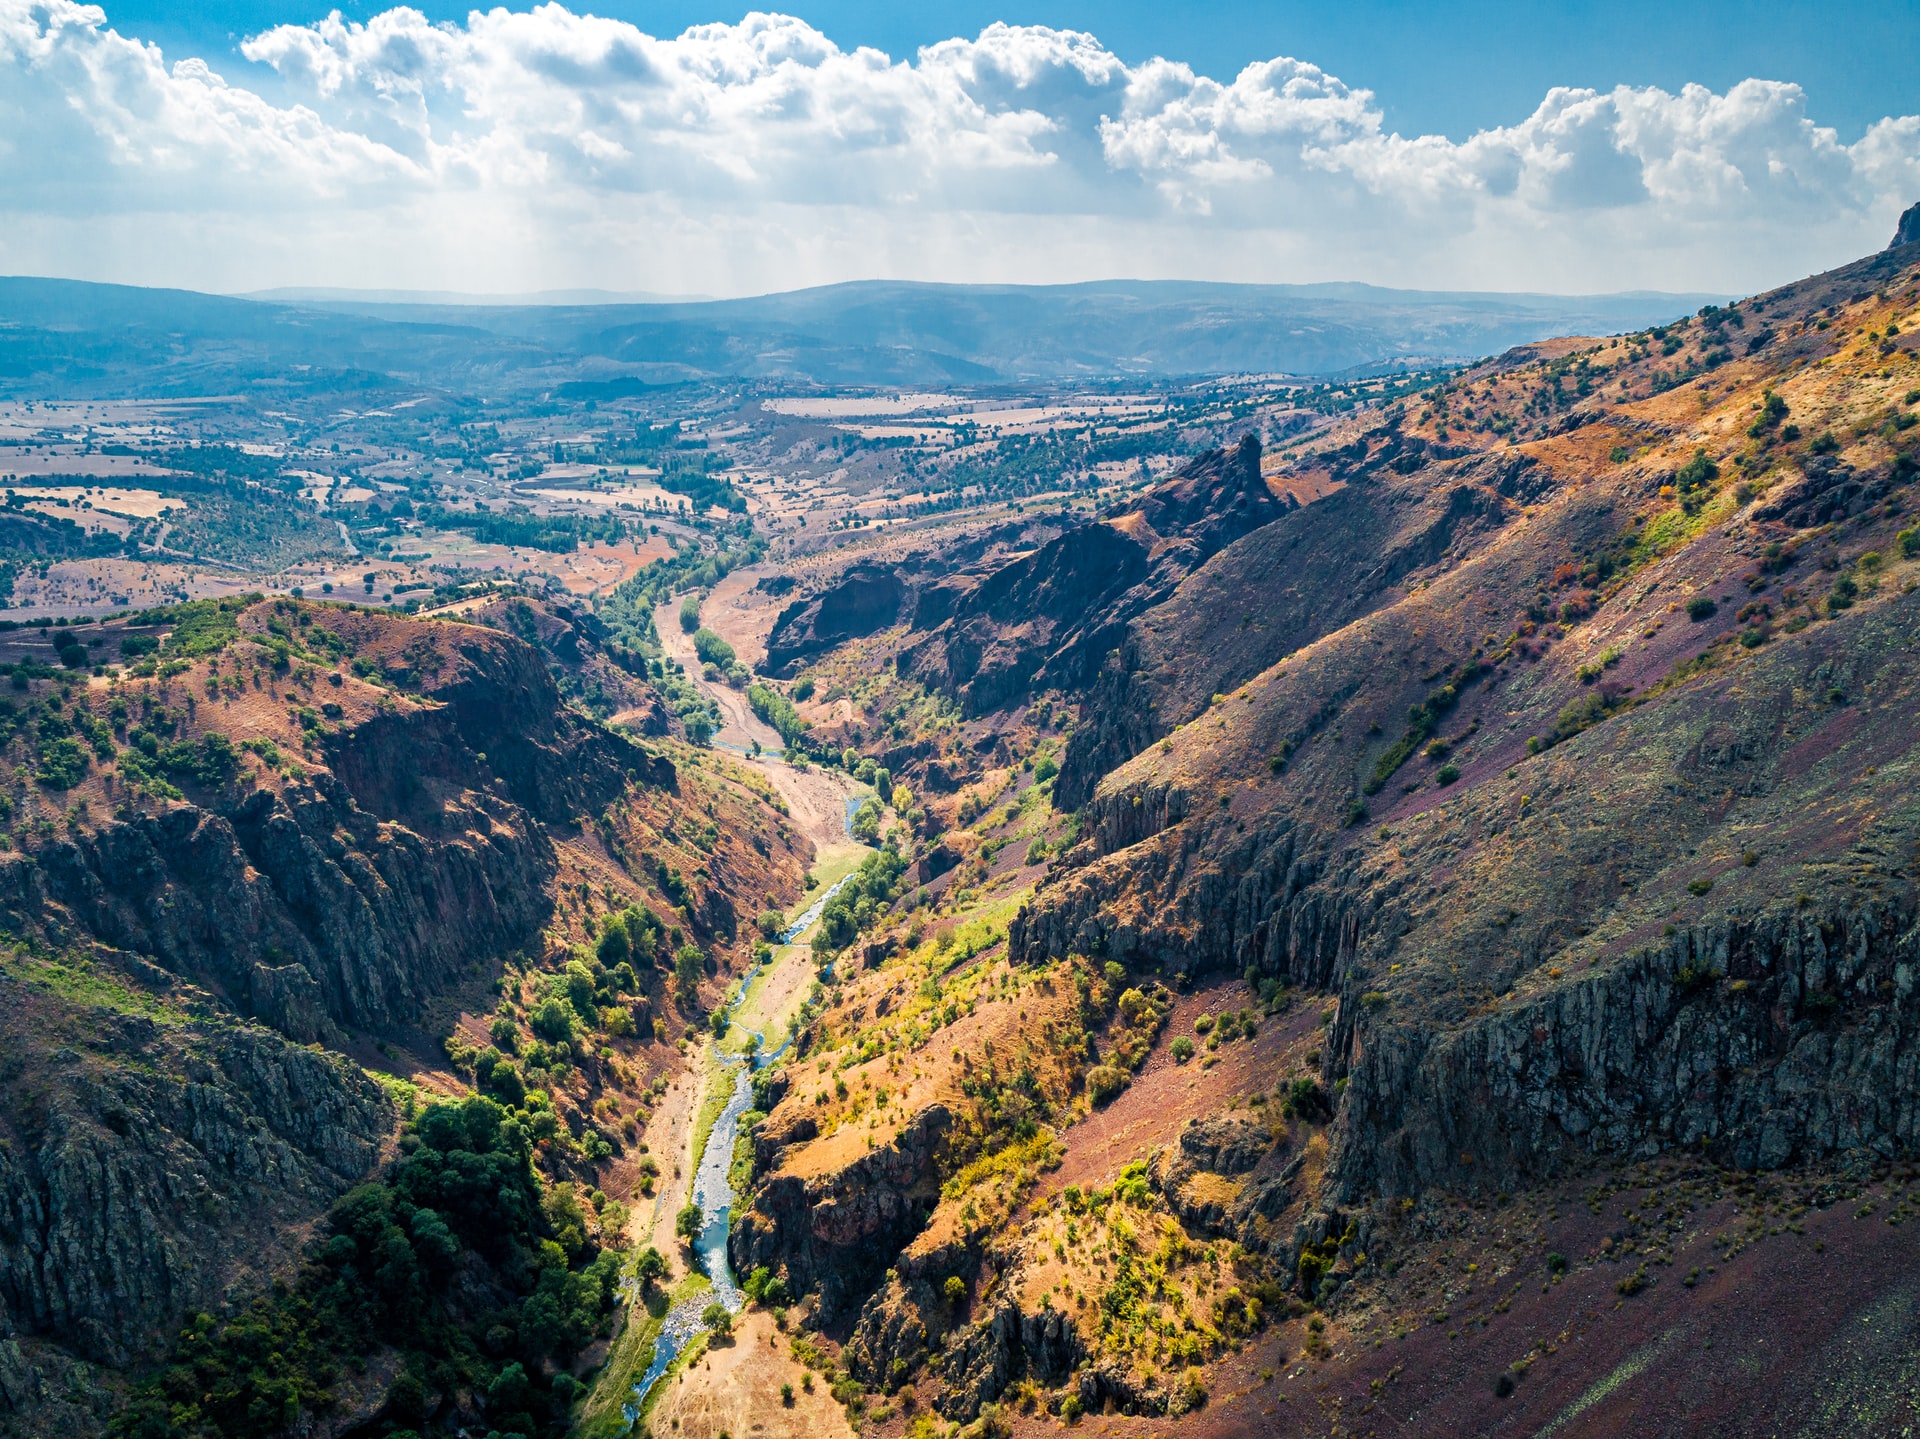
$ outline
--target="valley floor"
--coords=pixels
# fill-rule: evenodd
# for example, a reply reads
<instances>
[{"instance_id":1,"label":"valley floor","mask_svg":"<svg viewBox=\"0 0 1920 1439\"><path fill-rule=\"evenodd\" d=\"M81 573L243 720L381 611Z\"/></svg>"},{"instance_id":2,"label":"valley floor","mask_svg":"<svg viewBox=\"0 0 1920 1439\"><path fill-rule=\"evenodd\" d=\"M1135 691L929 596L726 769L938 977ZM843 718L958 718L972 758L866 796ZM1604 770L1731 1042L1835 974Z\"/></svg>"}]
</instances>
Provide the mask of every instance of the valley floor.
<instances>
[{"instance_id":1,"label":"valley floor","mask_svg":"<svg viewBox=\"0 0 1920 1439\"><path fill-rule=\"evenodd\" d=\"M700 1351L676 1364L657 1386L647 1420L655 1432L685 1434L690 1439L723 1433L779 1436L851 1434L844 1412L789 1354L786 1339L763 1309L744 1310L732 1335L708 1339ZM783 919L793 925L871 850L850 840L847 802L865 790L840 772L797 768L781 758L779 737L752 715L737 692L701 678L690 644L670 613L661 613L661 633L685 642L687 673L721 708L729 723L715 740L745 749L757 738L765 753L740 759L761 770L789 807L791 822L815 847L809 888ZM652 1204L635 1207L628 1237L633 1248L654 1247L670 1261L669 1286L684 1282L690 1273L675 1231L676 1215L688 1202L701 1157L695 1147L711 1142L700 1117L730 1093L735 1072L715 1061L703 1037L653 1113L644 1141L649 1153L673 1157ZM738 1051L746 1034L757 1034L769 1050L784 1044L816 981L808 927L793 943L776 945L768 962L748 976L725 1047ZM603 1371L587 1412L608 1412L616 1396L601 1390L629 1389L651 1358L650 1345L644 1353L635 1348ZM629 1310L628 1323L639 1321L639 1311Z\"/></svg>"}]
</instances>

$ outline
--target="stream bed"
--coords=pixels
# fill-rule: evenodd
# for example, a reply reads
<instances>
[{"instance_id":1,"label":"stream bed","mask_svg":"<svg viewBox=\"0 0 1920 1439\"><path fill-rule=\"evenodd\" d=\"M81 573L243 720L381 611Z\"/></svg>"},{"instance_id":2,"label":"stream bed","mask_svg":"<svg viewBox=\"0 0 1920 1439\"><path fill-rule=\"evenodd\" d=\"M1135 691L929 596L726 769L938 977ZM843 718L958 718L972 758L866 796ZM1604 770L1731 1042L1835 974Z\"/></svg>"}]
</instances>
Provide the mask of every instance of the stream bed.
<instances>
[{"instance_id":1,"label":"stream bed","mask_svg":"<svg viewBox=\"0 0 1920 1439\"><path fill-rule=\"evenodd\" d=\"M730 1171L741 1117L752 1105L752 1071L777 1061L793 1039L790 1033L773 1052L730 1055L720 1050L716 1042L708 1040L710 1058L733 1075L733 1090L710 1132L692 1183L691 1200L702 1208L704 1224L694 1249L712 1286L674 1305L664 1319L649 1367L633 1387L631 1400L623 1409L629 1424L638 1417L647 1396L688 1343L704 1329L703 1312L716 1301L736 1315L746 1302L729 1265L728 1248L731 1210L737 1198L730 1184ZM820 916L827 903L852 877L848 875L829 887L781 934L781 944L793 944ZM736 1010L769 960L747 971L726 1009ZM749 1031L763 1041L759 1031Z\"/></svg>"}]
</instances>

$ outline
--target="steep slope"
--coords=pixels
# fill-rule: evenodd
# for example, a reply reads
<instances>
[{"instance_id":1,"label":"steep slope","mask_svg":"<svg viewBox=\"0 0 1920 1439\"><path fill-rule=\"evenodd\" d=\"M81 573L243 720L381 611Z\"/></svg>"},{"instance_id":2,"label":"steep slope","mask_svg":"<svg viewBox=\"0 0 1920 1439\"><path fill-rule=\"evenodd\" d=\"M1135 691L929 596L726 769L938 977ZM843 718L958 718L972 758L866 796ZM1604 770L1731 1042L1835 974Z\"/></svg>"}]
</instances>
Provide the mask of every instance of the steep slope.
<instances>
[{"instance_id":1,"label":"steep slope","mask_svg":"<svg viewBox=\"0 0 1920 1439\"><path fill-rule=\"evenodd\" d=\"M1513 1423L1690 1432L1654 1390L1711 1370L1717 1413L1818 1432L1824 1399L1742 1394L1726 1361L1670 1360L1672 1336L1700 1325L1751 1361L1763 1336L1744 1305L1819 1270L1796 1236L1817 1231L1867 1265L1824 1310L1849 1324L1902 1292L1900 1240L1844 1233L1845 1212L1905 1218L1915 1144L1913 970L1920 953L1920 733L1920 543L1912 520L1920 471L1920 248L1909 247L1650 333L1528 346L1286 462L1324 498L1229 536L1156 591L1107 554L1084 566L1083 604L1047 608L1091 525L982 579L1028 617L966 650L963 599L902 665L961 698L929 656L963 656L962 676L1020 676L973 702L985 740L933 864L830 989L757 1134L754 1197L735 1232L735 1261L780 1276L835 1395L887 1434L919 1411L1031 1433L1102 1407L1225 1432L1313 1433L1375 1411L1472 1433ZM1032 696L1097 629L1099 671L1065 751ZM1912 1414L1897 1381L1855 1366L1859 1408L1895 1425ZM808 673L851 682L834 656ZM1697 1284L1727 1303L1686 1307Z\"/></svg>"},{"instance_id":2,"label":"steep slope","mask_svg":"<svg viewBox=\"0 0 1920 1439\"><path fill-rule=\"evenodd\" d=\"M1079 527L992 571L952 601L943 618L899 655L901 672L956 699L965 713L976 716L1013 704L1031 691L1084 686L1105 650L1128 620L1163 597L1184 575L1237 537L1267 524L1295 503L1274 495L1261 479L1259 443L1250 437L1231 452L1210 451L1133 503L1092 525Z\"/></svg>"},{"instance_id":3,"label":"steep slope","mask_svg":"<svg viewBox=\"0 0 1920 1439\"><path fill-rule=\"evenodd\" d=\"M1085 846L1012 937L1017 954L1095 952L1182 969L1223 967L1342 993L1325 1078L1349 1081L1337 1173L1346 1192L1412 1192L1431 1182L1503 1184L1550 1169L1568 1144L1624 1153L1658 1136L1722 1145L1739 1164L1902 1141L1898 1108L1840 1123L1816 1109L1787 1128L1765 1120L1777 1069L1801 1087L1860 1083L1824 1026L1886 1023L1882 991L1912 926L1908 787L1914 579L1901 532L1914 476L1910 352L1886 334L1912 301L1913 257L1898 251L1741 308L1764 340L1696 386L1574 412L1572 431L1517 447L1535 464L1534 504L1522 508L1483 482L1469 504L1506 522L1421 575L1416 591L1269 667L1213 706L1169 687L1192 721L1106 779L1090 802ZM1462 492L1478 462L1450 459L1374 485ZM1706 1092L1679 1078L1708 1066L1759 1066L1751 1082ZM1721 1015L1730 992L1784 1026L1768 1041ZM1206 620L1197 606L1163 617L1188 629L1162 644L1202 652ZM1629 352L1595 381L1630 396L1644 364ZM1817 883L1826 865L1852 865L1860 887ZM1481 383L1527 383L1537 364ZM1859 295L1825 316L1837 288ZM1649 1023L1675 1047L1664 1061ZM1454 404L1478 398L1470 376Z\"/></svg>"},{"instance_id":4,"label":"steep slope","mask_svg":"<svg viewBox=\"0 0 1920 1439\"><path fill-rule=\"evenodd\" d=\"M766 789L707 755L647 748L566 706L540 650L479 624L413 621L345 606L243 600L197 603L100 627L104 651L151 652L113 677L46 665L45 630L9 629L0 639L14 683L4 710L16 849L0 857L0 983L8 992L5 1143L0 1149L0 1296L6 1328L0 1391L22 1433L94 1433L120 1405L129 1377L174 1350L182 1315L213 1314L193 1343L232 1347L236 1314L264 1304L304 1347L284 1401L359 1423L392 1404L455 1404L475 1423L486 1407L429 1372L426 1392L394 1385L492 1307L518 1305L541 1271L513 1247L565 1239L562 1275L625 1243L618 1204L578 1218L573 1183L625 1192L652 1180L628 1150L666 1073L680 1068L667 1018L702 1013L699 989L745 958L744 916L796 889L807 849ZM339 1299L263 1292L268 1280L317 1285L309 1236L352 1235L368 1184L388 1194L424 1142L432 1152L475 1153L523 1195L499 1214L414 1230L431 1281L445 1284L448 1246L474 1251L465 1294L423 1329L417 1306L389 1333L338 1319ZM534 1330L486 1372L573 1356L604 1320L610 1260L560 1330ZM223 1368L218 1405L177 1432L228 1432L258 1392L229 1393ZM488 1097L450 1129L417 1126L475 1091ZM372 1366L350 1385L326 1377L351 1354ZM544 1377L529 1412L548 1412Z\"/></svg>"}]
</instances>

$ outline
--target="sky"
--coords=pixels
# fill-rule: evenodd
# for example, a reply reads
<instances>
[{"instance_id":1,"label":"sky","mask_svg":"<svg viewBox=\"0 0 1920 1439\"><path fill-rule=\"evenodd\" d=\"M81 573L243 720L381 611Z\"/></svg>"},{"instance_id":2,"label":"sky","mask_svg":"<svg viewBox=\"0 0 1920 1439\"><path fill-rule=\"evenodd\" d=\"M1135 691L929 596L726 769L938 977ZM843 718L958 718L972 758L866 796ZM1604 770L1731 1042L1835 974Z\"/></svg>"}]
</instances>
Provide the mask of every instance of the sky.
<instances>
[{"instance_id":1,"label":"sky","mask_svg":"<svg viewBox=\"0 0 1920 1439\"><path fill-rule=\"evenodd\" d=\"M1920 4L1458 3L1218 4L834 0L751 14L690 0L469 10L434 0L413 9L352 0L331 13L297 0L130 1L101 9L60 0L0 0L0 271L239 292L282 285L519 292L560 287L735 295L871 277L1028 283L1124 277L1290 282L1353 280L1427 289L1749 291L1831 266L1885 245L1899 211L1920 195Z\"/></svg>"}]
</instances>

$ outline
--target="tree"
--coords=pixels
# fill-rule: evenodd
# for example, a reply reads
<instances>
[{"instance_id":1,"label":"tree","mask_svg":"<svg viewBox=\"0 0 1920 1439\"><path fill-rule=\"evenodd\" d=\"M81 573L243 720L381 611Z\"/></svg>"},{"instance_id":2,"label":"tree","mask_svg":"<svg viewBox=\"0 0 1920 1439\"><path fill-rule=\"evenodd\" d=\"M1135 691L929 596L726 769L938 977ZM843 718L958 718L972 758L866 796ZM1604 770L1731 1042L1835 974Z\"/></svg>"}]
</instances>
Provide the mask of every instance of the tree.
<instances>
[{"instance_id":1,"label":"tree","mask_svg":"<svg viewBox=\"0 0 1920 1439\"><path fill-rule=\"evenodd\" d=\"M665 1257L654 1246L649 1246L636 1257L634 1271L636 1279L643 1290L659 1283L667 1275L668 1267Z\"/></svg>"},{"instance_id":2,"label":"tree","mask_svg":"<svg viewBox=\"0 0 1920 1439\"><path fill-rule=\"evenodd\" d=\"M702 1314L702 1323L705 1328L716 1335L726 1335L731 1333L732 1317L723 1303L716 1300L707 1305Z\"/></svg>"},{"instance_id":3,"label":"tree","mask_svg":"<svg viewBox=\"0 0 1920 1439\"><path fill-rule=\"evenodd\" d=\"M677 1236L690 1246L697 1241L704 1226L704 1211L698 1203L689 1203L678 1212L675 1223L675 1231Z\"/></svg>"},{"instance_id":4,"label":"tree","mask_svg":"<svg viewBox=\"0 0 1920 1439\"><path fill-rule=\"evenodd\" d=\"M550 996L539 1004L529 1016L530 1026L539 1037L553 1043L571 1040L577 1016L572 1005L556 997Z\"/></svg>"},{"instance_id":5,"label":"tree","mask_svg":"<svg viewBox=\"0 0 1920 1439\"><path fill-rule=\"evenodd\" d=\"M596 949L597 956L602 965L609 969L629 960L632 953L632 946L626 924L620 915L608 915L603 922L601 934Z\"/></svg>"},{"instance_id":6,"label":"tree","mask_svg":"<svg viewBox=\"0 0 1920 1439\"><path fill-rule=\"evenodd\" d=\"M680 946L675 956L674 963L675 980L683 1000L691 1002L700 981L705 975L705 956L697 946L690 943Z\"/></svg>"},{"instance_id":7,"label":"tree","mask_svg":"<svg viewBox=\"0 0 1920 1439\"><path fill-rule=\"evenodd\" d=\"M711 629L702 627L695 631L693 638L696 653L703 664L711 664L724 672L737 662L737 656L731 645Z\"/></svg>"},{"instance_id":8,"label":"tree","mask_svg":"<svg viewBox=\"0 0 1920 1439\"><path fill-rule=\"evenodd\" d=\"M690 593L683 598L678 612L679 624L684 633L693 633L699 628L700 622L701 599L697 593Z\"/></svg>"}]
</instances>

